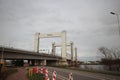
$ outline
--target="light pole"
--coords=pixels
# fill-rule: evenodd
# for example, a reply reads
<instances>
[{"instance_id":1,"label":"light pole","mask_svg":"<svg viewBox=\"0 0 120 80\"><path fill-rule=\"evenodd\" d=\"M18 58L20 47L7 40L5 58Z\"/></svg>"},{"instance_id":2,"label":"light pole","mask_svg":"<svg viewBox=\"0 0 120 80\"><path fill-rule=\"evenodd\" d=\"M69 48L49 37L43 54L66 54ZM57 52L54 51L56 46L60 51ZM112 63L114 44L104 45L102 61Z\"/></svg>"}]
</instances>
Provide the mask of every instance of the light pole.
<instances>
[{"instance_id":1,"label":"light pole","mask_svg":"<svg viewBox=\"0 0 120 80\"><path fill-rule=\"evenodd\" d=\"M119 34L120 36L120 25L119 18L119 14L113 12L109 12L111 13L109 14L116 15L118 23Z\"/></svg>"},{"instance_id":2,"label":"light pole","mask_svg":"<svg viewBox=\"0 0 120 80\"><path fill-rule=\"evenodd\" d=\"M4 47L1 48L3 48L1 56L0 65L0 74L1 76L1 71L4 64L3 56L4 52Z\"/></svg>"},{"instance_id":3,"label":"light pole","mask_svg":"<svg viewBox=\"0 0 120 80\"><path fill-rule=\"evenodd\" d=\"M4 62L3 58L4 52L4 46L2 49L1 60L2 65Z\"/></svg>"}]
</instances>

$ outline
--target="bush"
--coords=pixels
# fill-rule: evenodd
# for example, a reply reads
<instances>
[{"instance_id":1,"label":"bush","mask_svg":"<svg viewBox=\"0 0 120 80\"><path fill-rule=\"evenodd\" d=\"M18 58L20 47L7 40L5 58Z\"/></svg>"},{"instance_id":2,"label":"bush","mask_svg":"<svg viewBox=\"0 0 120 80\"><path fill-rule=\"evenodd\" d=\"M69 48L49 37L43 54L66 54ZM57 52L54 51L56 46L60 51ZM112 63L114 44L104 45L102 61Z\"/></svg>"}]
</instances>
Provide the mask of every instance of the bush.
<instances>
[{"instance_id":1,"label":"bush","mask_svg":"<svg viewBox=\"0 0 120 80\"><path fill-rule=\"evenodd\" d=\"M45 74L36 74L38 73L34 74L28 78L30 79L28 80L45 80Z\"/></svg>"}]
</instances>

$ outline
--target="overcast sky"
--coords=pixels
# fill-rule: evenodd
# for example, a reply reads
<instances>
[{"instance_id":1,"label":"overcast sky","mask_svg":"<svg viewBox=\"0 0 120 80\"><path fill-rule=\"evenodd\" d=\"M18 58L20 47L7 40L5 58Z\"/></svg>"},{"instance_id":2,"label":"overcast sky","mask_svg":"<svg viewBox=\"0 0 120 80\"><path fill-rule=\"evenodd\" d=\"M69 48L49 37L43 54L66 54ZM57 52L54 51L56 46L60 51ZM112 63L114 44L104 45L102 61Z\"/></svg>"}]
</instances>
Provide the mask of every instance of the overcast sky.
<instances>
[{"instance_id":1,"label":"overcast sky","mask_svg":"<svg viewBox=\"0 0 120 80\"><path fill-rule=\"evenodd\" d=\"M45 33L60 32L64 30L68 31L67 32L67 42L73 41L75 46L78 48L78 57L82 58L87 57L94 57L98 56L99 53L98 48L104 46L110 48L120 48L120 38L118 30L117 19L115 15L110 14L111 10L113 12L120 13L120 0L0 0L0 45L8 46L21 49L30 50L34 51L34 35L36 32ZM51 42L55 42L60 43L59 41L61 41L60 38L55 38L53 39L42 39L40 45L41 48L51 48Z\"/></svg>"}]
</instances>

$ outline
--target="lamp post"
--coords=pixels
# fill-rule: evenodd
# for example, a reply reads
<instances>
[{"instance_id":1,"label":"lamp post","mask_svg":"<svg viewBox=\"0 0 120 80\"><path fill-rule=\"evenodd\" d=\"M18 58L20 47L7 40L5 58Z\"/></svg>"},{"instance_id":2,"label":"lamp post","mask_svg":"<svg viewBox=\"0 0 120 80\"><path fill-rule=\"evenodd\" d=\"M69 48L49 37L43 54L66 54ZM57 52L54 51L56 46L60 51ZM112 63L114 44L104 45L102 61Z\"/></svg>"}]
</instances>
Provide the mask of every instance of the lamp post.
<instances>
[{"instance_id":1,"label":"lamp post","mask_svg":"<svg viewBox=\"0 0 120 80\"><path fill-rule=\"evenodd\" d=\"M0 65L0 74L1 76L1 71L4 64L3 56L4 52L4 46L3 48L1 56Z\"/></svg>"},{"instance_id":2,"label":"lamp post","mask_svg":"<svg viewBox=\"0 0 120 80\"><path fill-rule=\"evenodd\" d=\"M111 13L109 14L116 15L118 23L119 34L120 36L120 25L119 18L119 14L113 12L109 12Z\"/></svg>"},{"instance_id":3,"label":"lamp post","mask_svg":"<svg viewBox=\"0 0 120 80\"><path fill-rule=\"evenodd\" d=\"M4 52L4 46L2 49L1 60L0 62L3 64L4 62L3 58Z\"/></svg>"}]
</instances>

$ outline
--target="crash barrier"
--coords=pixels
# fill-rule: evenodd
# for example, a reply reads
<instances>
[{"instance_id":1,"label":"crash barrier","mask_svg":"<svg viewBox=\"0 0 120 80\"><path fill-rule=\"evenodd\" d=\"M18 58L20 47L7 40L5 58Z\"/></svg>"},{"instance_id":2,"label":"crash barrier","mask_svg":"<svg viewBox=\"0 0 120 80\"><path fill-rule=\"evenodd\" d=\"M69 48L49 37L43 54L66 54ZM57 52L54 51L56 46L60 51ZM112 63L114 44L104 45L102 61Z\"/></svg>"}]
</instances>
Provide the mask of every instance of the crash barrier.
<instances>
[{"instance_id":1,"label":"crash barrier","mask_svg":"<svg viewBox=\"0 0 120 80\"><path fill-rule=\"evenodd\" d=\"M53 79L51 80L56 80L56 71L54 71L53 74Z\"/></svg>"},{"instance_id":2,"label":"crash barrier","mask_svg":"<svg viewBox=\"0 0 120 80\"><path fill-rule=\"evenodd\" d=\"M71 72L69 75L69 80L73 80L73 74Z\"/></svg>"},{"instance_id":3,"label":"crash barrier","mask_svg":"<svg viewBox=\"0 0 120 80\"><path fill-rule=\"evenodd\" d=\"M48 73L49 73L47 68L35 67L34 68L29 68L28 75L29 75L29 77L36 76L36 75L39 76L38 78L42 77L42 79L39 80L50 80L50 78L49 78ZM56 78L57 78L57 74L56 71L53 71L53 74L52 74L52 80L57 80ZM73 80L73 74L72 73L69 73L69 79L68 80ZM31 80L36 80L36 79L34 79L35 77L32 78ZM38 79L37 80L38 80Z\"/></svg>"},{"instance_id":4,"label":"crash barrier","mask_svg":"<svg viewBox=\"0 0 120 80\"><path fill-rule=\"evenodd\" d=\"M48 70L47 69L43 70L45 69L42 70L45 71L45 76L46 76L45 80L49 80L48 74Z\"/></svg>"},{"instance_id":5,"label":"crash barrier","mask_svg":"<svg viewBox=\"0 0 120 80\"><path fill-rule=\"evenodd\" d=\"M29 77L31 77L33 73L33 70L31 69L30 68L28 73Z\"/></svg>"},{"instance_id":6,"label":"crash barrier","mask_svg":"<svg viewBox=\"0 0 120 80\"><path fill-rule=\"evenodd\" d=\"M40 78L41 76L42 80L49 80L48 73L48 69L39 67L33 67L35 68L30 68L28 72L29 77L32 77L32 79L36 77L39 78Z\"/></svg>"}]
</instances>

